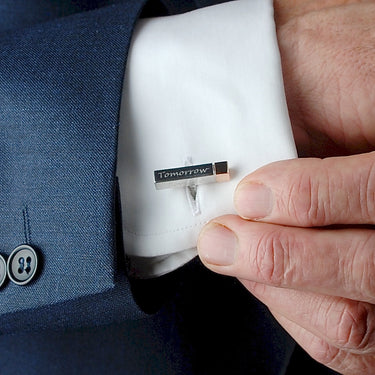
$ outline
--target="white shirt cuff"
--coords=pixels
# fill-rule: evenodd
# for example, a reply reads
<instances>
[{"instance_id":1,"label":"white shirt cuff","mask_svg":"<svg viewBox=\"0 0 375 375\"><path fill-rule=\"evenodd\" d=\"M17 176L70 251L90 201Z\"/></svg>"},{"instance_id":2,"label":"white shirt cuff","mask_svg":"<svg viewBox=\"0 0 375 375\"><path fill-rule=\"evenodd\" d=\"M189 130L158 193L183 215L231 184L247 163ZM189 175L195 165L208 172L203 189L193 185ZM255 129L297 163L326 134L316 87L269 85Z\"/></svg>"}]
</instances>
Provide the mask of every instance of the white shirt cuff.
<instances>
[{"instance_id":1,"label":"white shirt cuff","mask_svg":"<svg viewBox=\"0 0 375 375\"><path fill-rule=\"evenodd\" d=\"M272 0L240 0L197 10L181 15L143 20L139 22L135 31L129 56L121 109L121 123L119 141L118 174L122 199L123 227L125 251L130 261L132 275L140 277L153 277L172 271L193 258L198 235L204 223L217 216L234 212L233 193L239 181L257 168L272 161L297 157L287 110L273 15ZM157 191L154 185L154 170L181 167L185 165L225 161L229 163L231 178L229 182L198 185L195 200L187 186Z\"/></svg>"}]
</instances>

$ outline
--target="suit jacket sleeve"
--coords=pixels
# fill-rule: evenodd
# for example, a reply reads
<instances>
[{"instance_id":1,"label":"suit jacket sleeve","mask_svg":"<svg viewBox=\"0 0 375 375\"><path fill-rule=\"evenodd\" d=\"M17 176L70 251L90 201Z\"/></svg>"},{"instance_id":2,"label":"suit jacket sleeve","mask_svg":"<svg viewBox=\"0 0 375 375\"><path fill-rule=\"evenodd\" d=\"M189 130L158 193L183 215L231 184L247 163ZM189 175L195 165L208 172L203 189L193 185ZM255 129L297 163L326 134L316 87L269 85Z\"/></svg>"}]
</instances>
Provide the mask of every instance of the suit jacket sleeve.
<instances>
[{"instance_id":1,"label":"suit jacket sleeve","mask_svg":"<svg viewBox=\"0 0 375 375\"><path fill-rule=\"evenodd\" d=\"M116 194L115 171L119 107L127 52L134 24L145 2L134 0L79 12L15 30L7 30L0 34L0 164L1 168L0 181L0 253L6 258L17 245L27 243L35 248L41 261L36 280L24 287L8 282L0 290L0 329L1 333L29 329L68 327L106 323L116 319L136 318L142 314L133 301L126 277L118 268L117 250L116 215Z\"/></svg>"},{"instance_id":2,"label":"suit jacket sleeve","mask_svg":"<svg viewBox=\"0 0 375 375\"><path fill-rule=\"evenodd\" d=\"M165 0L163 4L137 0L120 1L112 0L51 2L34 0L1 0L0 5L1 15L0 24L0 218L0 252L6 259L15 247L26 243L35 248L40 259L37 278L31 283L23 287L8 281L0 290L0 333L48 328L60 328L89 326L138 318L144 315L134 301L125 272L119 221L121 220L115 174L120 101L127 54L134 25L142 10L150 16L166 12L173 14L212 4L216 1L174 1Z\"/></svg>"}]
</instances>

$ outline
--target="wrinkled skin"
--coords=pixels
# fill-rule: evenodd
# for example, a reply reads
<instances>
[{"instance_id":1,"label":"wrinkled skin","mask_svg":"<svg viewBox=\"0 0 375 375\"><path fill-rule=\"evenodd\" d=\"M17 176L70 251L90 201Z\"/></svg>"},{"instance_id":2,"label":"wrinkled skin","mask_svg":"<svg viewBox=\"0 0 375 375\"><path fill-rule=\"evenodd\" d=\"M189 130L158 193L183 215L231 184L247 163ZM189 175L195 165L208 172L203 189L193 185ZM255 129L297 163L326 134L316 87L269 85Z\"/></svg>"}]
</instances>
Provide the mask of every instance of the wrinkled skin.
<instances>
[{"instance_id":1,"label":"wrinkled skin","mask_svg":"<svg viewBox=\"0 0 375 375\"><path fill-rule=\"evenodd\" d=\"M202 231L198 243L199 255L206 266L216 272L237 277L249 291L266 304L279 322L313 358L340 373L358 375L375 373L375 230L375 152L375 86L375 1L365 1L277 0L274 4L278 38L282 61L287 101L296 142L301 159L272 163L248 175L237 187L234 198L238 216L228 215L213 219Z\"/></svg>"},{"instance_id":2,"label":"wrinkled skin","mask_svg":"<svg viewBox=\"0 0 375 375\"><path fill-rule=\"evenodd\" d=\"M280 1L275 3L279 42L283 65L286 93L297 144L301 155L325 157L335 155L345 155L373 150L375 143L375 59L375 29L374 25L375 13L375 1L294 1L290 11L285 5L290 2ZM345 3L339 7L337 3Z\"/></svg>"}]
</instances>

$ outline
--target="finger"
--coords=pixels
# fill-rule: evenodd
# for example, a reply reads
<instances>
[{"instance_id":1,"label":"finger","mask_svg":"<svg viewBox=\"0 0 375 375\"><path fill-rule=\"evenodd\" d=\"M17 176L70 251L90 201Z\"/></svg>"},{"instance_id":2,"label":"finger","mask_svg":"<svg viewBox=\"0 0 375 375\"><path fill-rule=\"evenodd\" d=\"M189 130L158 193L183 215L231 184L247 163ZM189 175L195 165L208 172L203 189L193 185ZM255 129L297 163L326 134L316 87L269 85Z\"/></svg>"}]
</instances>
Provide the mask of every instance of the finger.
<instances>
[{"instance_id":1,"label":"finger","mask_svg":"<svg viewBox=\"0 0 375 375\"><path fill-rule=\"evenodd\" d=\"M351 353L331 345L324 340L302 327L286 318L280 314L271 311L277 320L284 328L312 358L326 366L344 375L370 375L374 374L375 368L375 355L363 355Z\"/></svg>"},{"instance_id":2,"label":"finger","mask_svg":"<svg viewBox=\"0 0 375 375\"><path fill-rule=\"evenodd\" d=\"M280 314L296 324L312 333L329 344L352 353L363 354L373 354L375 351L375 315L374 306L370 304L337 297L321 295L288 289L284 289L273 287L258 283L240 280L250 292L261 301L268 306L270 310L274 313Z\"/></svg>"},{"instance_id":3,"label":"finger","mask_svg":"<svg viewBox=\"0 0 375 375\"><path fill-rule=\"evenodd\" d=\"M234 201L237 212L243 218L287 225L308 227L315 226L325 226L335 224L375 224L375 152L353 156L322 159L297 159L273 163L259 169L242 180L236 189Z\"/></svg>"},{"instance_id":4,"label":"finger","mask_svg":"<svg viewBox=\"0 0 375 375\"><path fill-rule=\"evenodd\" d=\"M277 225L247 221L233 215L228 215L219 218L205 226L200 235L198 242L198 252L204 264L213 271L223 274L275 286L315 292L317 293L344 297L365 302L375 303L375 284L373 275L375 274L375 231L364 229L330 230L287 227Z\"/></svg>"}]
</instances>

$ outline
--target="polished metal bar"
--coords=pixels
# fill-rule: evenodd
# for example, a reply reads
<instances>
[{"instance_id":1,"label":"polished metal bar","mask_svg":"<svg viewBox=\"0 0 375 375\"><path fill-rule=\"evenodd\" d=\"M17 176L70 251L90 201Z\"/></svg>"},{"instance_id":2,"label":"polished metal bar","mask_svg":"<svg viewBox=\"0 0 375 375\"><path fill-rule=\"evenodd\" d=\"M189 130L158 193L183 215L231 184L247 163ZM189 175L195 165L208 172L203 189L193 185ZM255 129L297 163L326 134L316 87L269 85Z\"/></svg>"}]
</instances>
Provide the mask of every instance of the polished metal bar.
<instances>
[{"instance_id":1,"label":"polished metal bar","mask_svg":"<svg viewBox=\"0 0 375 375\"><path fill-rule=\"evenodd\" d=\"M230 178L227 160L222 162L218 162L196 165L187 166L176 168L158 170L154 171L154 181L156 189L162 189L184 187L189 186L209 183L229 181Z\"/></svg>"}]
</instances>

